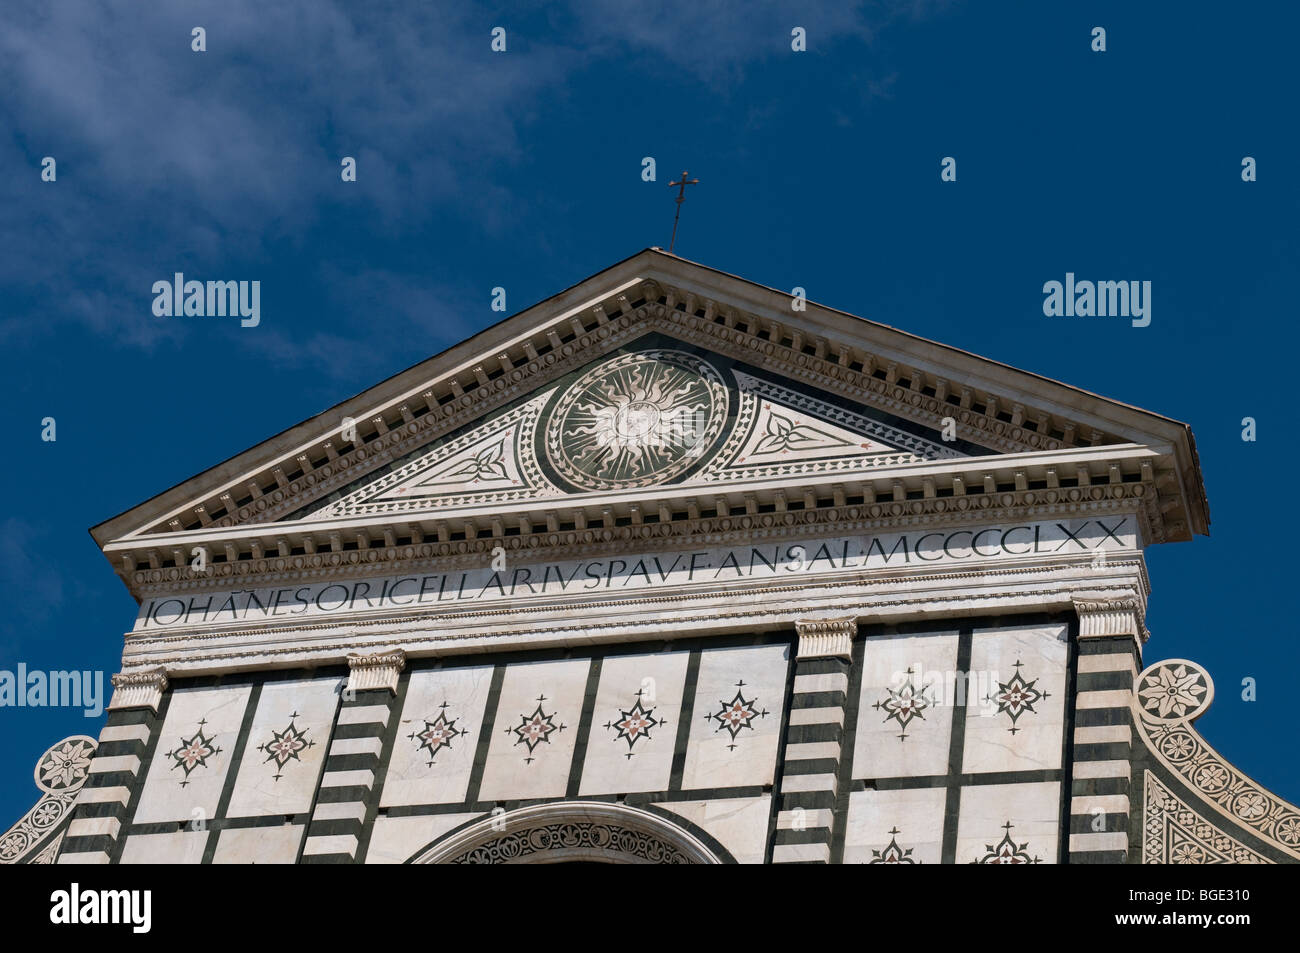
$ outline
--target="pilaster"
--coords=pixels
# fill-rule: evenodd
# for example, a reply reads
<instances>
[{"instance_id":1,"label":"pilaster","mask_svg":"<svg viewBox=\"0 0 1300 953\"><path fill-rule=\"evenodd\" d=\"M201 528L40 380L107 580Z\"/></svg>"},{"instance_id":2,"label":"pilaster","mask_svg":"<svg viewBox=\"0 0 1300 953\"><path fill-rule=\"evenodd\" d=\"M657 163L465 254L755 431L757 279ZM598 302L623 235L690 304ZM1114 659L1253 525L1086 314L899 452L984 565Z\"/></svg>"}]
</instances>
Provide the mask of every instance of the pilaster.
<instances>
[{"instance_id":1,"label":"pilaster","mask_svg":"<svg viewBox=\"0 0 1300 953\"><path fill-rule=\"evenodd\" d=\"M405 665L405 653L399 649L367 655L352 654L348 658L350 673L321 780L301 859L303 864L355 863L367 821L374 813L373 799L384 734L391 718L398 716L393 707L400 675Z\"/></svg>"},{"instance_id":2,"label":"pilaster","mask_svg":"<svg viewBox=\"0 0 1300 953\"><path fill-rule=\"evenodd\" d=\"M772 863L829 863L837 787L853 639L858 629L855 618L796 622L797 633L794 682L790 713L786 726L784 759L781 770L777 824Z\"/></svg>"},{"instance_id":3,"label":"pilaster","mask_svg":"<svg viewBox=\"0 0 1300 953\"><path fill-rule=\"evenodd\" d=\"M1074 720L1073 754L1070 767L1072 783L1068 849L1070 863L1127 863L1131 810L1131 757L1134 740L1131 710L1135 678L1141 667L1141 644L1148 634L1144 624L1142 604L1135 597L1104 600L1075 600L1079 629Z\"/></svg>"},{"instance_id":4,"label":"pilaster","mask_svg":"<svg viewBox=\"0 0 1300 953\"><path fill-rule=\"evenodd\" d=\"M88 768L88 778L78 794L66 833L56 862L60 864L105 864L117 862L121 848L120 833L131 814L132 803L138 796L146 766L162 720L158 712L167 682L165 674L159 671L144 678L128 677L133 680L124 687L117 676L113 677L115 706L111 705L105 725L98 738L98 746Z\"/></svg>"}]
</instances>

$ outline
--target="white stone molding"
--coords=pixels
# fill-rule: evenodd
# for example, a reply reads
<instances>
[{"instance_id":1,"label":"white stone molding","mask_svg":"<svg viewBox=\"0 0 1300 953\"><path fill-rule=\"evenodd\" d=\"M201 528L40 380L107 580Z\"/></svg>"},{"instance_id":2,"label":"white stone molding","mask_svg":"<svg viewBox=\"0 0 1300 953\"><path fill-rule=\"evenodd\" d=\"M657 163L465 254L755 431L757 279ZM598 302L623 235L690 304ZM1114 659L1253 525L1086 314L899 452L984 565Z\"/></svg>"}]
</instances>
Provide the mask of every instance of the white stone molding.
<instances>
[{"instance_id":1,"label":"white stone molding","mask_svg":"<svg viewBox=\"0 0 1300 953\"><path fill-rule=\"evenodd\" d=\"M831 658L851 659L852 641L857 632L857 618L839 619L797 621L796 626L798 634L796 659Z\"/></svg>"},{"instance_id":2,"label":"white stone molding","mask_svg":"<svg viewBox=\"0 0 1300 953\"><path fill-rule=\"evenodd\" d=\"M384 689L396 693L400 674L406 664L406 653L399 648L391 651L368 654L348 654L347 659L350 671L346 691L358 691Z\"/></svg>"},{"instance_id":3,"label":"white stone molding","mask_svg":"<svg viewBox=\"0 0 1300 953\"><path fill-rule=\"evenodd\" d=\"M656 813L621 804L592 801L561 801L530 806L487 816L445 837L413 857L411 863L428 864L453 863L550 863L569 860L609 861L613 858L625 863L723 864L715 852L690 832Z\"/></svg>"},{"instance_id":4,"label":"white stone molding","mask_svg":"<svg viewBox=\"0 0 1300 953\"><path fill-rule=\"evenodd\" d=\"M1086 594L1072 600L1080 622L1079 638L1129 636L1138 640L1139 644L1145 644L1150 635L1144 623L1145 606L1136 596L1102 599L1087 598Z\"/></svg>"},{"instance_id":5,"label":"white stone molding","mask_svg":"<svg viewBox=\"0 0 1300 953\"><path fill-rule=\"evenodd\" d=\"M111 676L111 683L114 689L113 696L108 706L108 711L147 707L157 712L163 693L168 689L168 680L165 667L157 667L125 671Z\"/></svg>"}]
</instances>

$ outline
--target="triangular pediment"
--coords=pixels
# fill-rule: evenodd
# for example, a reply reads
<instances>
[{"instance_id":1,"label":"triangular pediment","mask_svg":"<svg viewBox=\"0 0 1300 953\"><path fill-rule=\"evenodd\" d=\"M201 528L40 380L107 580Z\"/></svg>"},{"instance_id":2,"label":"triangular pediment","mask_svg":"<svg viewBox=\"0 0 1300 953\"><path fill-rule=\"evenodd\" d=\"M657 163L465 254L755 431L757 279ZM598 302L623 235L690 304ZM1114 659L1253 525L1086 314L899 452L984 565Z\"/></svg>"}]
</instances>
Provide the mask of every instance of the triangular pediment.
<instances>
[{"instance_id":1,"label":"triangular pediment","mask_svg":"<svg viewBox=\"0 0 1300 953\"><path fill-rule=\"evenodd\" d=\"M559 499L566 496L665 485L718 488L763 479L864 472L879 467L963 456L936 433L890 421L864 408L851 409L810 388L774 381L744 364L658 335L603 357L508 409L418 452L377 478L362 480L325 504L293 518L329 519L364 516L400 516L465 507Z\"/></svg>"},{"instance_id":2,"label":"triangular pediment","mask_svg":"<svg viewBox=\"0 0 1300 953\"><path fill-rule=\"evenodd\" d=\"M289 524L320 533L331 548L436 531L440 537L500 532L505 525L582 524L584 513L550 514L536 502L574 498L597 514L603 494L615 494L609 521L641 519L636 494L674 496L689 513L694 490L733 498L700 509L783 507L782 500L942 494L957 480L963 486L1077 479L1073 456L1106 447L1145 446L1155 455L1151 476L1167 501L1153 539L1184 539L1209 527L1195 444L1186 425L648 248L92 529L93 534L135 586L145 564L153 574L182 564L195 544L220 545L230 559L256 558L257 552L311 553L322 541L295 535ZM467 519L404 529L393 517L420 511L447 515L464 508ZM943 472L945 463L999 458L1015 459L1006 474L991 473L986 463L961 474ZM1063 454L1054 472L1035 477L1023 468ZM1105 470L1108 479L1140 476L1136 462ZM679 504L661 501L644 505L671 515ZM654 349L687 357L646 357Z\"/></svg>"}]
</instances>

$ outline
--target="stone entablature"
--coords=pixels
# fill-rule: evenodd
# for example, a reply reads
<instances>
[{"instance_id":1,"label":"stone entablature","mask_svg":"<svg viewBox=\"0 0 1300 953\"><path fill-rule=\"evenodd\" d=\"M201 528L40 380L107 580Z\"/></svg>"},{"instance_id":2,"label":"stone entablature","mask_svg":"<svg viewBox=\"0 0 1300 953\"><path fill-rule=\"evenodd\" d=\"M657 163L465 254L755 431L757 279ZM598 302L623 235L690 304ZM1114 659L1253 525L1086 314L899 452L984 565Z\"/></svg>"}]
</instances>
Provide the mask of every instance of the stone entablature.
<instances>
[{"instance_id":1,"label":"stone entablature","mask_svg":"<svg viewBox=\"0 0 1300 953\"><path fill-rule=\"evenodd\" d=\"M1063 540L1075 553L1016 553L1023 545L1033 547L1033 525L1005 539L1012 552L995 557L901 563L901 554L880 568L863 568L860 548L887 540L895 547L902 536L853 538L845 561L847 536L804 546L803 562L825 553L819 564L789 573L789 562L757 563L759 579L737 577L729 558L748 548L680 553L661 558L661 566L687 566L693 555L710 580L634 587L607 586L609 560L600 561L599 587L570 593L502 595L491 585L486 598L437 602L438 576L429 585L430 601L319 617L306 621L285 614L277 619L257 608L233 624L147 626L128 634L123 658L128 671L163 666L172 674L214 674L242 669L342 663L350 652L372 653L400 644L411 657L516 649L576 646L660 637L687 637L749 628L760 630L833 614L901 621L940 614L956 618L977 614L1072 609L1076 600L1123 600L1144 606L1148 584L1137 534L1120 532L1123 548L1091 519L1063 523L1080 541ZM906 537L936 547L935 556L952 534L917 531ZM398 602L416 598L419 576L399 590ZM330 583L317 591L348 598L353 588ZM983 538L993 547L1007 534L1009 527L999 526ZM624 552L622 573L638 564L635 555ZM491 570L481 570L477 587L492 579ZM960 538L965 546L979 531L966 530ZM369 592L383 592L383 580L373 580ZM1100 524L1115 528L1118 518ZM1061 545L1060 532L1050 546ZM769 547L758 547L770 560Z\"/></svg>"}]
</instances>

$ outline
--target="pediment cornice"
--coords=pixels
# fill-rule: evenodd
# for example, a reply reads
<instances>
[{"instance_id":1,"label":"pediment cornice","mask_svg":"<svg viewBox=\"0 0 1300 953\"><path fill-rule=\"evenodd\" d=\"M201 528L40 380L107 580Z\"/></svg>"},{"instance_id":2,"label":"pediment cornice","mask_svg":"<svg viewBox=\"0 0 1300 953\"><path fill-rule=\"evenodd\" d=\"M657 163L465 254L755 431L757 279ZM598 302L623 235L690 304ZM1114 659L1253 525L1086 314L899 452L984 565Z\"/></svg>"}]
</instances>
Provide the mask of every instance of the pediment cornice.
<instances>
[{"instance_id":1,"label":"pediment cornice","mask_svg":"<svg viewBox=\"0 0 1300 953\"><path fill-rule=\"evenodd\" d=\"M941 429L947 416L956 419L960 437L997 453L1014 455L1102 449L1133 442L1136 420L1157 422L1140 434L1152 450L1149 479L1161 486L1165 502L1180 501L1165 517L1160 537L1179 540L1204 527L1199 471L1185 426L1050 382L1032 399L1034 376L810 303L806 312L779 313L781 293L649 250L411 370L95 529L96 539L109 551L107 543L152 540L159 548L197 533L256 539L300 530L276 521L648 333L658 332L932 429ZM355 421L357 441L345 444L341 438L346 416ZM130 573L117 552L112 557L119 572ZM147 563L166 564L166 552Z\"/></svg>"},{"instance_id":2,"label":"pediment cornice","mask_svg":"<svg viewBox=\"0 0 1300 953\"><path fill-rule=\"evenodd\" d=\"M820 482L800 478L800 485L762 484L741 492L701 493L699 487L657 487L613 497L592 493L582 500L538 501L533 508L482 509L388 525L361 520L254 525L233 530L218 528L110 543L105 549L137 599L167 593L284 584L295 580L363 577L392 572L443 571L484 566L500 551L509 559L565 559L616 554L633 545L638 551L657 552L744 542L753 539L802 539L841 533L885 532L920 526L958 526L1038 519L1072 519L1133 512L1145 544L1167 540L1167 497L1162 495L1153 465L1158 458L1148 448L1129 446L1101 450L928 461L896 472L847 480L837 473ZM199 575L190 569L190 555L197 546L209 552L207 569Z\"/></svg>"}]
</instances>

